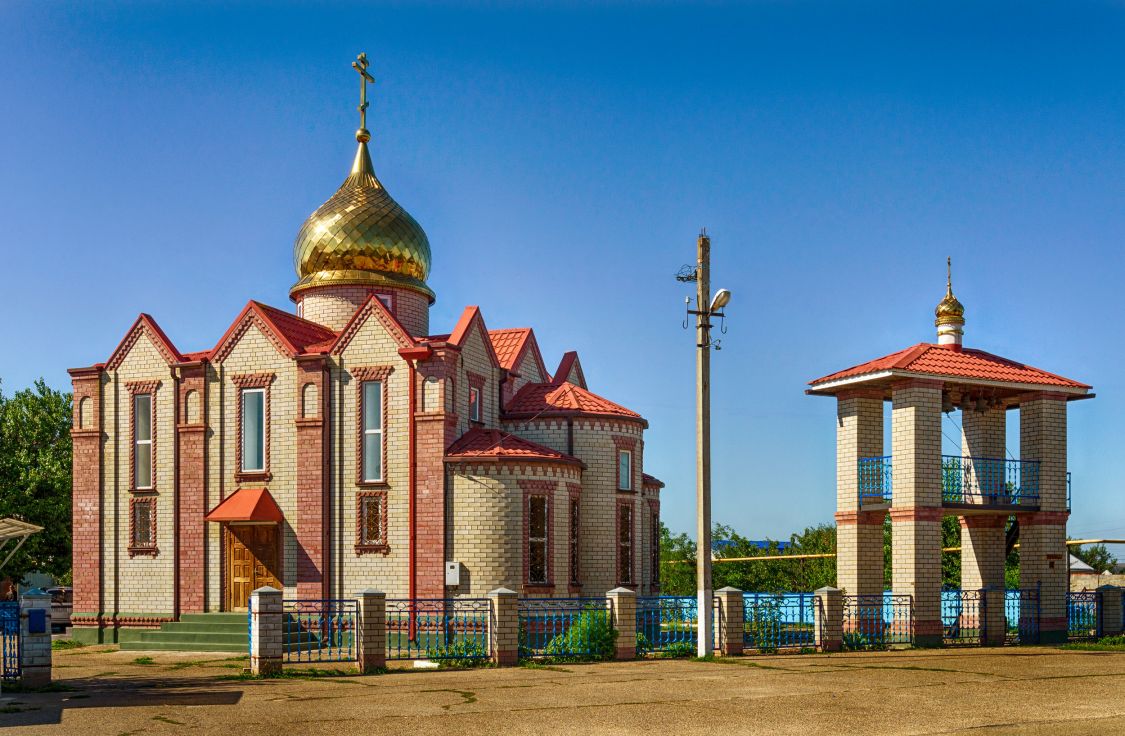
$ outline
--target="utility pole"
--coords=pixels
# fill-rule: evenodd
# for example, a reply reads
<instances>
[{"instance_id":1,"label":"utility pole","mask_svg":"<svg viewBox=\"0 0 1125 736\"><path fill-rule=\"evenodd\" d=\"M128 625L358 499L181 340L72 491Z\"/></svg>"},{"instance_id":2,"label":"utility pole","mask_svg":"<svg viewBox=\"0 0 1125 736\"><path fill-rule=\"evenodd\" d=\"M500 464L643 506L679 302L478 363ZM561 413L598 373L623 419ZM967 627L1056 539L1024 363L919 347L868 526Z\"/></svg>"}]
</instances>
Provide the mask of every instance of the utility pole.
<instances>
[{"instance_id":1,"label":"utility pole","mask_svg":"<svg viewBox=\"0 0 1125 736\"><path fill-rule=\"evenodd\" d=\"M697 238L698 258L696 272L697 294L696 300L697 354L696 388L697 444L696 466L697 536L697 656L703 657L712 653L714 640L713 633L714 618L712 612L711 507L710 428L710 316L710 240L704 229Z\"/></svg>"}]
</instances>

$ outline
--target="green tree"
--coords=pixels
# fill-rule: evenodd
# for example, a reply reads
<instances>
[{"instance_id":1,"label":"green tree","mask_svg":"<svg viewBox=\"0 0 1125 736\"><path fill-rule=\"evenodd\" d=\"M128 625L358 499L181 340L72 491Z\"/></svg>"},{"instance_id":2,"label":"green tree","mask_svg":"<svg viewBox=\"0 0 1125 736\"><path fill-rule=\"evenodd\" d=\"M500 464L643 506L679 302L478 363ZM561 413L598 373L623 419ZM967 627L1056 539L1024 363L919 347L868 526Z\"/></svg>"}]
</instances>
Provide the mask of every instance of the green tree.
<instances>
[{"instance_id":1,"label":"green tree","mask_svg":"<svg viewBox=\"0 0 1125 736\"><path fill-rule=\"evenodd\" d=\"M1108 549L1104 544L1096 544L1072 547L1071 552L1076 557L1087 563L1099 573L1113 569L1117 563L1117 559Z\"/></svg>"},{"instance_id":2,"label":"green tree","mask_svg":"<svg viewBox=\"0 0 1125 736\"><path fill-rule=\"evenodd\" d=\"M686 534L673 534L661 521L660 528L660 572L661 592L666 595L686 596L696 593L695 572L695 542Z\"/></svg>"},{"instance_id":3,"label":"green tree","mask_svg":"<svg viewBox=\"0 0 1125 736\"><path fill-rule=\"evenodd\" d=\"M33 388L19 391L9 397L0 392L0 517L14 517L44 527L42 531L30 537L0 573L19 581L27 572L38 571L60 578L68 577L71 566L71 394L52 390L40 379Z\"/></svg>"}]
</instances>

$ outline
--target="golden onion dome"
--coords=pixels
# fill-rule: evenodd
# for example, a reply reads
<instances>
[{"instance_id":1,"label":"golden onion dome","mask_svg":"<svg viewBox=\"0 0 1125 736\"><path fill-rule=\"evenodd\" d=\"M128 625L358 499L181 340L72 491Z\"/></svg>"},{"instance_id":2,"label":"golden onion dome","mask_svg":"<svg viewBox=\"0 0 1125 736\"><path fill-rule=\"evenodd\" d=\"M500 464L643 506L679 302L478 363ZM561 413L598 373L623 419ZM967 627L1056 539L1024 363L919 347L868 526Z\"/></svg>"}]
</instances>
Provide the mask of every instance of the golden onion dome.
<instances>
[{"instance_id":1,"label":"golden onion dome","mask_svg":"<svg viewBox=\"0 0 1125 736\"><path fill-rule=\"evenodd\" d=\"M299 280L290 291L291 297L310 288L332 285L388 286L407 288L425 294L433 303L434 295L425 282L430 270L431 254L427 236L420 225L387 192L374 173L367 145L370 135L362 126L357 133L358 148L351 171L335 194L310 215L298 232L294 246L294 262Z\"/></svg>"},{"instance_id":2,"label":"golden onion dome","mask_svg":"<svg viewBox=\"0 0 1125 736\"><path fill-rule=\"evenodd\" d=\"M947 292L935 309L935 327L950 324L961 325L965 323L964 316L965 308L953 294L951 284L951 259L947 259Z\"/></svg>"}]
</instances>

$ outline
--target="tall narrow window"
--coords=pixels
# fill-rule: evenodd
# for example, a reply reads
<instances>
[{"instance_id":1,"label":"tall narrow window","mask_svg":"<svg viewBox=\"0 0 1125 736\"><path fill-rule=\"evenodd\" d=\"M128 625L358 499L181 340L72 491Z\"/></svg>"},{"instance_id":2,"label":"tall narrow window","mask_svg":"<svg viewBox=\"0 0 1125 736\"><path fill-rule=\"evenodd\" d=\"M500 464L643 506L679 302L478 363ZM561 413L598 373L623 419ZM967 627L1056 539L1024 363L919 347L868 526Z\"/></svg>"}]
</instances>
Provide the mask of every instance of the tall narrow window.
<instances>
[{"instance_id":1,"label":"tall narrow window","mask_svg":"<svg viewBox=\"0 0 1125 736\"><path fill-rule=\"evenodd\" d=\"M379 381L368 381L363 383L362 392L362 477L364 481L373 482L383 481L383 383Z\"/></svg>"},{"instance_id":2,"label":"tall narrow window","mask_svg":"<svg viewBox=\"0 0 1125 736\"><path fill-rule=\"evenodd\" d=\"M469 392L469 417L472 422L481 422L481 411L480 390L474 387L470 387Z\"/></svg>"},{"instance_id":3,"label":"tall narrow window","mask_svg":"<svg viewBox=\"0 0 1125 736\"><path fill-rule=\"evenodd\" d=\"M632 453L628 450L618 450L618 490L627 491L632 490Z\"/></svg>"},{"instance_id":4,"label":"tall narrow window","mask_svg":"<svg viewBox=\"0 0 1125 736\"><path fill-rule=\"evenodd\" d=\"M653 507L650 511L650 582L653 588L658 588L660 580L660 547L661 535L659 525L659 512Z\"/></svg>"},{"instance_id":5,"label":"tall narrow window","mask_svg":"<svg viewBox=\"0 0 1125 736\"><path fill-rule=\"evenodd\" d=\"M134 423L134 483L136 489L153 489L152 436L152 394L134 394L133 401Z\"/></svg>"},{"instance_id":6,"label":"tall narrow window","mask_svg":"<svg viewBox=\"0 0 1125 736\"><path fill-rule=\"evenodd\" d=\"M548 500L546 496L534 495L528 497L528 583L534 583L545 584L549 582L548 569Z\"/></svg>"},{"instance_id":7,"label":"tall narrow window","mask_svg":"<svg viewBox=\"0 0 1125 736\"><path fill-rule=\"evenodd\" d=\"M570 529L569 534L569 573L570 583L576 585L580 582L579 570L580 548L579 526L580 522L580 500L573 497L570 501L569 514Z\"/></svg>"},{"instance_id":8,"label":"tall narrow window","mask_svg":"<svg viewBox=\"0 0 1125 736\"><path fill-rule=\"evenodd\" d=\"M242 464L241 471L246 472L265 472L265 388L249 388L241 391Z\"/></svg>"},{"instance_id":9,"label":"tall narrow window","mask_svg":"<svg viewBox=\"0 0 1125 736\"><path fill-rule=\"evenodd\" d=\"M137 498L132 500L131 507L131 517L130 521L131 531L130 548L133 553L142 553L154 550L156 545L155 522L155 501L151 498Z\"/></svg>"},{"instance_id":10,"label":"tall narrow window","mask_svg":"<svg viewBox=\"0 0 1125 736\"><path fill-rule=\"evenodd\" d=\"M385 491L368 491L359 493L357 498L358 504L358 524L357 545L360 551L385 548L387 543L386 534L387 524L386 513L387 495Z\"/></svg>"},{"instance_id":11,"label":"tall narrow window","mask_svg":"<svg viewBox=\"0 0 1125 736\"><path fill-rule=\"evenodd\" d=\"M620 583L631 583L633 579L633 561L632 557L633 547L633 512L632 505L622 505L618 506L618 578Z\"/></svg>"}]
</instances>

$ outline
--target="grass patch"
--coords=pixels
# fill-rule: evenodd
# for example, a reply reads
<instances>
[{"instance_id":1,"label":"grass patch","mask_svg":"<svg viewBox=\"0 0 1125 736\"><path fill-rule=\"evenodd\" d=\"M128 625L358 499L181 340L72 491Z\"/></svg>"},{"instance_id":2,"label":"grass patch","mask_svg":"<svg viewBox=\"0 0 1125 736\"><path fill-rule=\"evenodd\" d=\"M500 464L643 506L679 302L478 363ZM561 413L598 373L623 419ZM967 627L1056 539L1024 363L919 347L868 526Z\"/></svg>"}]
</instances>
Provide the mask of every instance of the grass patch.
<instances>
[{"instance_id":1,"label":"grass patch","mask_svg":"<svg viewBox=\"0 0 1125 736\"><path fill-rule=\"evenodd\" d=\"M573 671L544 661L539 661L528 659L521 659L518 666L528 669L542 670L564 672L570 672Z\"/></svg>"},{"instance_id":2,"label":"grass patch","mask_svg":"<svg viewBox=\"0 0 1125 736\"><path fill-rule=\"evenodd\" d=\"M152 657L146 656L141 656L143 657L138 657L133 660L133 663L139 665L149 665L156 664Z\"/></svg>"},{"instance_id":3,"label":"grass patch","mask_svg":"<svg viewBox=\"0 0 1125 736\"><path fill-rule=\"evenodd\" d=\"M354 670L310 668L309 669L291 670L282 669L278 674L265 676L244 672L238 674L224 675L219 675L215 679L223 681L239 681L276 679L311 680L329 678L357 678L361 673ZM377 668L363 674L387 674L386 668ZM363 683L346 680L336 680L341 684L353 684L358 685Z\"/></svg>"},{"instance_id":4,"label":"grass patch","mask_svg":"<svg viewBox=\"0 0 1125 736\"><path fill-rule=\"evenodd\" d=\"M1096 641L1076 642L1072 642L1060 645L1059 648L1064 650L1079 651L1125 651L1125 636L1121 635L1103 637Z\"/></svg>"},{"instance_id":5,"label":"grass patch","mask_svg":"<svg viewBox=\"0 0 1125 736\"><path fill-rule=\"evenodd\" d=\"M52 640L51 647L53 651L62 651L76 649L85 647L86 643L73 639L57 639Z\"/></svg>"},{"instance_id":6,"label":"grass patch","mask_svg":"<svg viewBox=\"0 0 1125 736\"><path fill-rule=\"evenodd\" d=\"M192 660L176 662L168 667L169 670L180 670L192 667L203 666L211 664L217 664L222 667L229 668L240 668L244 665L231 663L248 661L250 657L245 656L230 657L200 660Z\"/></svg>"}]
</instances>

